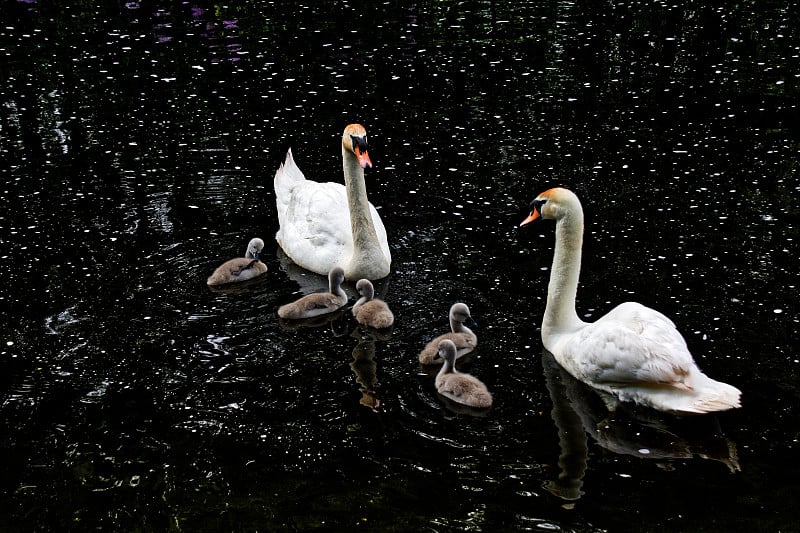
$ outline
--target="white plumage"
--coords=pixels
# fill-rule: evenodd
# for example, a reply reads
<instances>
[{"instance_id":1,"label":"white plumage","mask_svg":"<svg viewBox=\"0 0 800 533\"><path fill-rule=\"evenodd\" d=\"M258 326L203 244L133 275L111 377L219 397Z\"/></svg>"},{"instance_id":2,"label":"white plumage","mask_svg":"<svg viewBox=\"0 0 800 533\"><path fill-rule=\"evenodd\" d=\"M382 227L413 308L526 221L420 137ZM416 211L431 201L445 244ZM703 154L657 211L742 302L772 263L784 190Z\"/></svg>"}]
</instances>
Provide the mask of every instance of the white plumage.
<instances>
[{"instance_id":1,"label":"white plumage","mask_svg":"<svg viewBox=\"0 0 800 533\"><path fill-rule=\"evenodd\" d=\"M631 401L660 410L684 413L702 413L740 407L740 391L733 386L711 379L700 371L688 350L686 343L671 320L659 312L634 302L623 303L592 324L579 319L575 310L575 303L580 267L583 227L583 211L577 196L567 189L555 188L542 193L532 202L530 216L522 222L521 227L540 217L556 220L556 242L545 313L542 324L542 342L567 371L578 379L616 396L623 401Z\"/></svg>"},{"instance_id":2,"label":"white plumage","mask_svg":"<svg viewBox=\"0 0 800 533\"><path fill-rule=\"evenodd\" d=\"M342 150L345 185L330 182L324 183L307 180L296 164L289 149L285 161L275 174L274 183L280 229L275 236L283 251L296 263L307 270L325 275L336 266L343 268L347 279L379 279L389 275L391 259L386 230L374 206L368 202L364 180L364 168L372 165L368 154L365 128L357 124L351 124L345 129L342 139Z\"/></svg>"}]
</instances>

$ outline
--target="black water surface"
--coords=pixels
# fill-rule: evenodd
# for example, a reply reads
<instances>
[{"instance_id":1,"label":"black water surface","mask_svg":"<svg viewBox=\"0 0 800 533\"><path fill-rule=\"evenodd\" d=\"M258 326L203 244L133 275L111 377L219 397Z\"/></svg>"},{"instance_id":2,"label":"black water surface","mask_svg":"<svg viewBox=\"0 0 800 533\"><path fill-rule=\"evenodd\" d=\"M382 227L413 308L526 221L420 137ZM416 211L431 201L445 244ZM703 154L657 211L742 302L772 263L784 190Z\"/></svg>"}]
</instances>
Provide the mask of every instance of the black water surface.
<instances>
[{"instance_id":1,"label":"black water surface","mask_svg":"<svg viewBox=\"0 0 800 533\"><path fill-rule=\"evenodd\" d=\"M29 0L6 2L0 13L0 261L6 280L1 286L0 527L7 530L370 531L787 531L795 528L800 368L797 302L800 36L798 2L744 2L721 8L686 2L309 2L179 2L57 3ZM742 410L687 420L634 409L608 413L593 393L565 376L542 349L539 334L553 245L552 224L517 231L531 198L554 183L570 187L582 198L587 222L578 310L589 321L626 299L657 308L677 322L701 369L743 390ZM339 136L351 121L366 125L374 168L367 173L368 192L387 226L393 255L392 275L381 288L398 321L389 338L366 337L347 314L319 327L294 329L279 322L274 310L320 280L291 270L278 254L272 177L289 147L308 178L341 182ZM468 368L492 389L496 405L483 417L460 412L434 393L433 375L415 362L420 347L447 327L446 312L454 301L466 301L479 324L480 346ZM269 273L237 292L210 291L204 281L218 263L239 254L253 235L266 239Z\"/></svg>"}]
</instances>

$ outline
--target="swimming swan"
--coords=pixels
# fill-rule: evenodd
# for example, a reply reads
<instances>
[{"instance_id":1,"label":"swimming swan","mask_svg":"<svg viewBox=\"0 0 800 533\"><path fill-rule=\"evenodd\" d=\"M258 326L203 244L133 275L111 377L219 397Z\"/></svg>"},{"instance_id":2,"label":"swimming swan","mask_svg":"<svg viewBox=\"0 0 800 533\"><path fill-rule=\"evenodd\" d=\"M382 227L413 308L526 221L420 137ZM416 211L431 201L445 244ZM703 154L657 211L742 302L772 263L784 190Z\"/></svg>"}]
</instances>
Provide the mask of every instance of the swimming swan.
<instances>
[{"instance_id":1,"label":"swimming swan","mask_svg":"<svg viewBox=\"0 0 800 533\"><path fill-rule=\"evenodd\" d=\"M217 268L207 280L207 285L214 286L250 280L267 272L267 266L259 260L259 256L265 245L264 241L259 238L253 238L248 244L244 257L235 258L227 261Z\"/></svg>"},{"instance_id":2,"label":"swimming swan","mask_svg":"<svg viewBox=\"0 0 800 533\"><path fill-rule=\"evenodd\" d=\"M455 345L451 340L445 339L440 342L438 346L439 355L445 362L436 377L435 384L438 393L458 403L479 408L489 408L492 404L492 397L485 384L475 377L469 374L457 371L454 366L457 350Z\"/></svg>"},{"instance_id":3,"label":"swimming swan","mask_svg":"<svg viewBox=\"0 0 800 533\"><path fill-rule=\"evenodd\" d=\"M575 304L580 268L583 227L583 211L578 197L566 188L552 188L539 195L531 204L530 214L519 226L525 225L539 218L556 220L556 242L542 327L542 344L568 372L581 381L611 394L623 401L631 401L660 410L681 413L703 413L740 407L740 391L733 386L713 380L700 371L688 350L686 343L671 320L659 312L634 302L623 303L593 323L583 322L576 313Z\"/></svg>"},{"instance_id":4,"label":"swimming swan","mask_svg":"<svg viewBox=\"0 0 800 533\"><path fill-rule=\"evenodd\" d=\"M394 322L394 316L387 304L382 300L374 298L374 288L371 282L366 279L361 279L356 283L356 288L361 297L355 304L352 310L353 315L359 324L376 329L382 329L390 327Z\"/></svg>"},{"instance_id":5,"label":"swimming swan","mask_svg":"<svg viewBox=\"0 0 800 533\"><path fill-rule=\"evenodd\" d=\"M443 340L447 339L452 341L456 345L457 352L456 359L460 358L474 350L477 345L477 336L473 331L464 325L465 322L473 327L476 325L470 314L470 311L467 305L463 303L456 303L451 306L449 316L451 331L437 337L428 343L419 354L419 360L422 365L429 365L440 364L444 361L439 357L439 343Z\"/></svg>"},{"instance_id":6,"label":"swimming swan","mask_svg":"<svg viewBox=\"0 0 800 533\"><path fill-rule=\"evenodd\" d=\"M274 184L280 229L275 237L285 254L304 269L325 275L335 266L343 267L347 279L365 279L376 280L386 277L390 271L391 257L385 228L375 208L368 202L363 169L372 166L368 153L365 127L352 123L345 128L342 139L342 154L345 185L337 183L323 183L307 180L295 163L289 149L285 161L275 173Z\"/></svg>"},{"instance_id":7,"label":"swimming swan","mask_svg":"<svg viewBox=\"0 0 800 533\"><path fill-rule=\"evenodd\" d=\"M293 302L284 305L279 308L277 313L280 318L289 319L302 319L314 317L336 311L348 303L348 298L341 286L344 281L344 273L341 268L337 267L330 271L328 276L329 280L329 292L309 294Z\"/></svg>"}]
</instances>

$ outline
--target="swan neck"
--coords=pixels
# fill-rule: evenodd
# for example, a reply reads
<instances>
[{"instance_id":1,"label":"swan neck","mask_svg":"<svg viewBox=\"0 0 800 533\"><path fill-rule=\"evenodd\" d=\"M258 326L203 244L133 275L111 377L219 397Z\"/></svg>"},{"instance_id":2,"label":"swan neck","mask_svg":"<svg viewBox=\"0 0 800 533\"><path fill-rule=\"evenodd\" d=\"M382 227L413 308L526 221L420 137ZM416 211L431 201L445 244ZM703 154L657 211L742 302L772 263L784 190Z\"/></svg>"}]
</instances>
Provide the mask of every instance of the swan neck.
<instances>
[{"instance_id":1,"label":"swan neck","mask_svg":"<svg viewBox=\"0 0 800 533\"><path fill-rule=\"evenodd\" d=\"M546 308L542 328L543 335L554 330L561 331L579 327L583 322L579 319L575 309L575 303L580 272L581 254L583 230L583 211L578 207L567 212L556 224L556 240L549 284Z\"/></svg>"},{"instance_id":2,"label":"swan neck","mask_svg":"<svg viewBox=\"0 0 800 533\"><path fill-rule=\"evenodd\" d=\"M353 153L343 148L343 167L354 246L352 264L367 264L379 261L386 261L374 226L367 196L364 174L364 170Z\"/></svg>"},{"instance_id":3,"label":"swan neck","mask_svg":"<svg viewBox=\"0 0 800 533\"><path fill-rule=\"evenodd\" d=\"M448 361L448 359L444 359L443 364L441 368L438 373L438 375L444 375L453 373L457 373L456 372L453 361Z\"/></svg>"},{"instance_id":4,"label":"swan neck","mask_svg":"<svg viewBox=\"0 0 800 533\"><path fill-rule=\"evenodd\" d=\"M451 331L454 333L465 333L469 335L474 333L469 328L459 321L451 318L450 321Z\"/></svg>"},{"instance_id":5,"label":"swan neck","mask_svg":"<svg viewBox=\"0 0 800 533\"><path fill-rule=\"evenodd\" d=\"M352 231L356 247L370 245L379 241L373 224L370 212L365 183L364 172L355 156L347 150L343 150L343 167L348 199Z\"/></svg>"},{"instance_id":6,"label":"swan neck","mask_svg":"<svg viewBox=\"0 0 800 533\"><path fill-rule=\"evenodd\" d=\"M353 307L353 311L354 310L358 308L369 300L370 299L365 296L361 296L356 302Z\"/></svg>"},{"instance_id":7,"label":"swan neck","mask_svg":"<svg viewBox=\"0 0 800 533\"><path fill-rule=\"evenodd\" d=\"M340 283L338 284L332 281L331 281L329 285L329 289L330 293L335 295L341 298L348 298Z\"/></svg>"}]
</instances>

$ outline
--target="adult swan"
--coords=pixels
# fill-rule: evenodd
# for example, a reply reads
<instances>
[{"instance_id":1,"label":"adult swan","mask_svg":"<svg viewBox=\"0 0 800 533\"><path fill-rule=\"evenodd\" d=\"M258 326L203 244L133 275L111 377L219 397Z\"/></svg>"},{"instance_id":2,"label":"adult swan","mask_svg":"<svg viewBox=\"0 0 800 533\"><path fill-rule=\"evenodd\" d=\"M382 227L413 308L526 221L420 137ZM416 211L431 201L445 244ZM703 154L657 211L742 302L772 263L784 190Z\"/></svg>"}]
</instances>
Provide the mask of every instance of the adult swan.
<instances>
[{"instance_id":1,"label":"adult swan","mask_svg":"<svg viewBox=\"0 0 800 533\"><path fill-rule=\"evenodd\" d=\"M583 227L583 211L577 196L567 189L555 188L546 191L532 201L530 215L519 225L524 226L540 217L556 220L556 242L542 327L542 344L568 372L577 378L624 401L631 401L660 410L681 413L703 413L740 407L740 391L733 386L711 379L699 370L687 348L685 341L671 320L659 312L634 302L623 303L593 323L582 322L576 313L575 303L580 267Z\"/></svg>"},{"instance_id":2,"label":"adult swan","mask_svg":"<svg viewBox=\"0 0 800 533\"><path fill-rule=\"evenodd\" d=\"M368 154L365 128L359 124L351 124L345 128L342 138L342 151L345 185L307 180L295 163L289 149L285 161L275 173L274 184L280 228L276 235L276 240L287 255L300 266L315 273L326 275L336 266L343 268L346 278L352 280L364 279L375 280L386 277L390 271L391 257L385 228L375 208L368 202L364 178L364 168L373 166Z\"/></svg>"}]
</instances>

